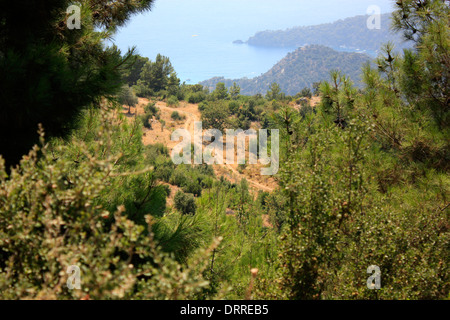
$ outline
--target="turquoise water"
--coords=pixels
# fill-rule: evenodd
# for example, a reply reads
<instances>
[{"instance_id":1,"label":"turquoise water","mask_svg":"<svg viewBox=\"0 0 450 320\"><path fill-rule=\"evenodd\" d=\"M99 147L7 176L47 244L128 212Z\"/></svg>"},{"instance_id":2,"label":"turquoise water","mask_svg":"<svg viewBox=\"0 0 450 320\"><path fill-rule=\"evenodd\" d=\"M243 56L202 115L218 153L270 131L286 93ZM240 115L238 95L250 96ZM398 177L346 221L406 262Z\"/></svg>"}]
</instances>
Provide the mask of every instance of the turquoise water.
<instances>
[{"instance_id":1,"label":"turquoise water","mask_svg":"<svg viewBox=\"0 0 450 320\"><path fill-rule=\"evenodd\" d=\"M136 46L140 54L154 60L158 52L169 57L179 77L187 83L196 83L217 76L234 79L244 77L252 78L266 72L289 52L297 48L285 48L281 49L252 47L245 44L232 44L234 40L246 40L259 31L284 29L296 26L305 26L331 22L348 17L364 14L370 5L379 5L383 13L391 11L391 0L220 0L157 0L151 12L136 16L115 36L114 43L123 51L132 46Z\"/></svg>"}]
</instances>

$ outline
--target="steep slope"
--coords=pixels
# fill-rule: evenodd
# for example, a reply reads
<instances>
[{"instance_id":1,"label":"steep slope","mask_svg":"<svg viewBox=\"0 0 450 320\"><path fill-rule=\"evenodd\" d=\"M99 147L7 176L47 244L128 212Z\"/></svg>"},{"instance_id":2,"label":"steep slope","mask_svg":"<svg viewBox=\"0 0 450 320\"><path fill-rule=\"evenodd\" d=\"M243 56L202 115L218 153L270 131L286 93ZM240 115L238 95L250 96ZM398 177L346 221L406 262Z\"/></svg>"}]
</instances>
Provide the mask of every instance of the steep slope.
<instances>
[{"instance_id":1,"label":"steep slope","mask_svg":"<svg viewBox=\"0 0 450 320\"><path fill-rule=\"evenodd\" d=\"M366 50L373 54L385 43L391 41L395 43L398 49L409 46L402 41L400 34L393 34L390 30L390 14L383 14L381 17L381 29L368 29L367 24L369 16L358 16L337 21L332 23L303 27L295 27L287 30L267 31L263 31L256 34L247 41L248 44L254 46L279 47L298 47L310 44L316 44L328 46L334 48Z\"/></svg>"},{"instance_id":2,"label":"steep slope","mask_svg":"<svg viewBox=\"0 0 450 320\"><path fill-rule=\"evenodd\" d=\"M228 88L235 82L241 87L241 94L249 95L253 95L258 93L265 94L271 83L275 82L279 84L283 92L289 95L294 95L299 92L305 87L312 87L312 83L329 79L329 74L330 70L336 69L341 71L348 76L359 86L361 67L365 62L370 61L370 57L364 54L342 52L338 52L330 48L318 45L314 45L300 48L290 53L267 72L258 77L251 79L245 78L232 80L221 77L217 77L201 82L202 85L214 89L217 83L224 82Z\"/></svg>"}]
</instances>

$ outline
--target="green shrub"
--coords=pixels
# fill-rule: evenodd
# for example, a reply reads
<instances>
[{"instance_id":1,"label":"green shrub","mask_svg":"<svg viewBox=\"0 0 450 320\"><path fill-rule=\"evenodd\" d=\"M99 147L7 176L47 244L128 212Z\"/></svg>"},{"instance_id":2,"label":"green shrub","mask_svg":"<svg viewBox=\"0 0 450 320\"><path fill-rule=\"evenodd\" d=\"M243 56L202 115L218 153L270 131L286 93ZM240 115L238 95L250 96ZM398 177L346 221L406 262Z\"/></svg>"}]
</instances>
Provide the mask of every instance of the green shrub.
<instances>
[{"instance_id":1,"label":"green shrub","mask_svg":"<svg viewBox=\"0 0 450 320\"><path fill-rule=\"evenodd\" d=\"M171 190L169 185L162 185L162 187L165 192L167 197L169 197L171 194Z\"/></svg>"},{"instance_id":2,"label":"green shrub","mask_svg":"<svg viewBox=\"0 0 450 320\"><path fill-rule=\"evenodd\" d=\"M156 144L149 146L147 146L149 151L152 151L159 155L167 156L168 158L169 154L169 150L167 146L161 143L156 143Z\"/></svg>"},{"instance_id":3,"label":"green shrub","mask_svg":"<svg viewBox=\"0 0 450 320\"><path fill-rule=\"evenodd\" d=\"M170 184L175 185L181 187L185 186L187 183L188 179L185 172L182 168L179 165L173 173L170 179Z\"/></svg>"},{"instance_id":4,"label":"green shrub","mask_svg":"<svg viewBox=\"0 0 450 320\"><path fill-rule=\"evenodd\" d=\"M137 96L143 98L147 98L153 96L154 92L149 88L147 87L138 80L138 84L133 86L132 88L136 95Z\"/></svg>"},{"instance_id":5,"label":"green shrub","mask_svg":"<svg viewBox=\"0 0 450 320\"><path fill-rule=\"evenodd\" d=\"M186 119L186 116L184 115L180 115L178 111L173 111L171 115L171 119L175 121L180 121Z\"/></svg>"},{"instance_id":6,"label":"green shrub","mask_svg":"<svg viewBox=\"0 0 450 320\"><path fill-rule=\"evenodd\" d=\"M188 102L194 104L196 104L204 101L205 99L206 101L206 94L202 91L198 92L191 93L188 97Z\"/></svg>"},{"instance_id":7,"label":"green shrub","mask_svg":"<svg viewBox=\"0 0 450 320\"><path fill-rule=\"evenodd\" d=\"M195 171L202 175L206 175L214 177L215 175L214 170L212 166L207 164L203 164L193 167L193 168Z\"/></svg>"},{"instance_id":8,"label":"green shrub","mask_svg":"<svg viewBox=\"0 0 450 320\"><path fill-rule=\"evenodd\" d=\"M175 208L184 214L189 214L194 215L196 212L196 206L194 196L191 194L187 194L181 191L178 191L175 196L174 199Z\"/></svg>"},{"instance_id":9,"label":"green shrub","mask_svg":"<svg viewBox=\"0 0 450 320\"><path fill-rule=\"evenodd\" d=\"M108 116L99 122L97 117L93 122L101 123L101 132L96 132L88 143L75 139L68 144L52 147L41 138L41 147L35 147L8 176L5 171L4 162L0 157L0 291L3 299L79 299L87 296L92 299L194 299L209 283L201 276L207 266L212 249L192 255L186 265L181 265L159 249L151 234L155 219L146 215L144 224L140 225L129 219L122 206L108 211L102 203L104 192L110 192L110 184L114 185L113 180L138 173L125 173L123 165L132 161L121 161L122 155L116 152L118 147L131 147L126 143L121 145L120 139L112 139L117 135L125 135L131 129L125 121L121 131L110 124L117 120L117 116ZM78 266L81 271L81 290L69 290L65 283L72 274L67 273L68 266ZM192 204L188 202L188 212L192 212ZM131 156L130 150L123 149L125 153ZM149 275L143 279L142 274Z\"/></svg>"},{"instance_id":10,"label":"green shrub","mask_svg":"<svg viewBox=\"0 0 450 320\"><path fill-rule=\"evenodd\" d=\"M173 168L169 166L160 166L155 169L155 178L165 182L170 183L172 182L171 179L173 172Z\"/></svg>"},{"instance_id":11,"label":"green shrub","mask_svg":"<svg viewBox=\"0 0 450 320\"><path fill-rule=\"evenodd\" d=\"M186 193L190 193L198 197L201 196L202 192L202 187L198 181L190 180L189 179L184 188L183 189L184 192Z\"/></svg>"},{"instance_id":12,"label":"green shrub","mask_svg":"<svg viewBox=\"0 0 450 320\"><path fill-rule=\"evenodd\" d=\"M237 101L231 101L229 104L229 109L232 115L233 114L237 114L239 111L240 103Z\"/></svg>"},{"instance_id":13,"label":"green shrub","mask_svg":"<svg viewBox=\"0 0 450 320\"><path fill-rule=\"evenodd\" d=\"M199 111L202 112L209 107L209 106L208 102L201 102L198 107Z\"/></svg>"},{"instance_id":14,"label":"green shrub","mask_svg":"<svg viewBox=\"0 0 450 320\"><path fill-rule=\"evenodd\" d=\"M147 113L148 113L154 116L159 113L160 109L156 107L156 103L154 102L149 102L144 108L144 112Z\"/></svg>"},{"instance_id":15,"label":"green shrub","mask_svg":"<svg viewBox=\"0 0 450 320\"><path fill-rule=\"evenodd\" d=\"M176 96L170 96L167 101L167 105L170 107L177 107L179 106L179 102Z\"/></svg>"},{"instance_id":16,"label":"green shrub","mask_svg":"<svg viewBox=\"0 0 450 320\"><path fill-rule=\"evenodd\" d=\"M162 101L163 101L169 97L169 94L167 90L160 90L157 94L159 100Z\"/></svg>"},{"instance_id":17,"label":"green shrub","mask_svg":"<svg viewBox=\"0 0 450 320\"><path fill-rule=\"evenodd\" d=\"M145 115L140 115L139 117L141 120L144 127L151 130L152 128L151 119L152 121L152 116L149 114L143 114Z\"/></svg>"}]
</instances>

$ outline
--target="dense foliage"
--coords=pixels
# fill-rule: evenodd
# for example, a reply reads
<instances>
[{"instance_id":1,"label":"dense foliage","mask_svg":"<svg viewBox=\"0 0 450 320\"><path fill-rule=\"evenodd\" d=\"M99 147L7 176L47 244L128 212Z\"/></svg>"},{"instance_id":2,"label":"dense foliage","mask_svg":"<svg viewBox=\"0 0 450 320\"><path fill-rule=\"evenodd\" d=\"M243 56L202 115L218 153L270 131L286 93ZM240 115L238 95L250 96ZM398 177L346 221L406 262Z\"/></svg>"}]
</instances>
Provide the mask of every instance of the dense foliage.
<instances>
[{"instance_id":1,"label":"dense foliage","mask_svg":"<svg viewBox=\"0 0 450 320\"><path fill-rule=\"evenodd\" d=\"M0 299L426 299L449 299L449 208L450 180L449 83L450 9L447 1L402 0L395 3L393 28L404 33L412 48L399 53L391 43L383 45L374 64L367 62L361 70L362 86L356 87L352 74L330 67L326 81L315 80L314 86L292 86L296 96L286 96L282 83L267 82L261 94L246 96L241 82L229 83L220 81L209 90L200 85L180 84L168 58L159 55L155 62L132 54L122 57L114 48L92 52L92 57L100 59L108 51L121 66L117 72L102 69L103 77L115 79L107 91L85 91L89 99L78 110L63 138L51 132L51 122L63 120L55 116L39 130L39 140L14 169L6 167L4 158L14 154L2 146L0 161ZM205 129L280 129L280 172L273 178L276 186L271 192L256 191L252 174L229 181L228 167L205 165L174 165L168 146L161 144L143 144L143 137L158 120L164 131L164 117L172 116L172 124L182 125L184 108L190 103L197 103ZM98 12L92 26L115 28L128 17L123 13L141 10L146 1L124 1L125 11L118 9L118 20L111 19L108 10ZM321 59L324 66L335 54L322 46L304 49L311 61ZM381 273L381 288L375 291L367 287L368 266L379 266ZM151 99L140 114L129 115L123 107L136 105L136 93ZM68 289L69 266L80 267L81 289ZM54 96L78 93L79 86L71 89L54 87ZM39 84L42 71L27 81L45 91L47 87ZM22 108L9 108L8 118L22 117ZM162 115L162 103L162 99L174 110ZM320 104L312 106L312 93L320 94ZM44 103L54 103L53 96L38 96ZM250 166L240 165L237 170L243 176ZM46 125L50 125L50 137L45 139ZM30 139L19 148L29 149ZM330 53L325 58L315 51ZM292 72L286 64L284 73Z\"/></svg>"},{"instance_id":2,"label":"dense foliage","mask_svg":"<svg viewBox=\"0 0 450 320\"><path fill-rule=\"evenodd\" d=\"M186 245L179 247L171 227L173 222L157 219L165 209L159 208L152 214L151 209L161 196L165 207L165 193L158 192L158 187L153 184L151 168L146 168L142 161L143 151L138 124L129 125L125 119L105 110L100 113L92 110L84 118L82 125L84 132L76 133L69 144L46 143L42 135L40 147L35 147L21 162L20 167L12 170L10 178L6 173L3 159L0 163L0 290L2 299L108 299L129 298L152 299L177 299L194 298L209 284L200 276L208 262L208 252L200 252L190 268L181 265L163 251L154 238L172 239L166 246L166 251L187 250ZM66 271L71 264L81 268L82 290L69 290L66 284L69 275Z\"/></svg>"},{"instance_id":3,"label":"dense foliage","mask_svg":"<svg viewBox=\"0 0 450 320\"><path fill-rule=\"evenodd\" d=\"M279 265L278 274L269 274L259 282L259 293L265 298L318 299L444 299L449 297L449 232L448 228L449 160L448 93L447 88L448 58L443 52L449 44L449 5L442 1L399 1L393 27L404 30L407 39L413 34L419 34L414 40L414 49L405 51L403 56L393 54L391 45L387 45L377 60L379 69L373 70L368 64L364 69L365 86L361 94L357 92L348 78L335 71L331 73L331 82L321 84L322 103L317 115L312 113L301 121L290 121L290 130L295 133L286 139L289 156L280 176L280 184L288 202L284 209L288 223L281 241L283 246L278 259L272 262ZM371 264L381 268L382 289L369 291L366 286L366 270Z\"/></svg>"}]
</instances>

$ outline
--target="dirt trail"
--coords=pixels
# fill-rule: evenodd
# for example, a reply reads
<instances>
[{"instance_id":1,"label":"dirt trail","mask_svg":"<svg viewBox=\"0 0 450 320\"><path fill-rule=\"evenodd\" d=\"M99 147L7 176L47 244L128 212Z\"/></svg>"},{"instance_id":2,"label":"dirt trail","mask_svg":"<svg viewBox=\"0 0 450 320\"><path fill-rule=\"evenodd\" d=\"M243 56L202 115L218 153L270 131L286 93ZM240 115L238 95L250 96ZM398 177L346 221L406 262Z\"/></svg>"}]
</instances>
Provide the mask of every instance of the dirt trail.
<instances>
[{"instance_id":1,"label":"dirt trail","mask_svg":"<svg viewBox=\"0 0 450 320\"><path fill-rule=\"evenodd\" d=\"M165 120L167 124L171 124L165 128L164 128L153 125L154 129L146 132L143 141L145 145L157 142L163 142L171 151L178 142L173 142L169 140L172 132L170 129L184 128L190 132L193 137L194 133L194 122L199 121L201 116L197 105L181 102L179 107L170 107L164 102L157 102L156 105L161 111L161 118ZM230 179L235 183L244 178L248 181L251 188L255 191L263 190L261 191L272 192L275 188L258 182L252 179L247 174L241 174L233 165L227 164L222 165L214 165L213 167L217 176L223 176ZM185 123L181 124L170 119L170 114L175 111L186 116ZM139 106L134 111L141 115L144 111L142 107L149 103L148 99L139 98ZM161 128L161 133L157 130Z\"/></svg>"}]
</instances>

